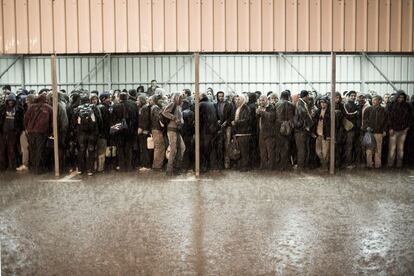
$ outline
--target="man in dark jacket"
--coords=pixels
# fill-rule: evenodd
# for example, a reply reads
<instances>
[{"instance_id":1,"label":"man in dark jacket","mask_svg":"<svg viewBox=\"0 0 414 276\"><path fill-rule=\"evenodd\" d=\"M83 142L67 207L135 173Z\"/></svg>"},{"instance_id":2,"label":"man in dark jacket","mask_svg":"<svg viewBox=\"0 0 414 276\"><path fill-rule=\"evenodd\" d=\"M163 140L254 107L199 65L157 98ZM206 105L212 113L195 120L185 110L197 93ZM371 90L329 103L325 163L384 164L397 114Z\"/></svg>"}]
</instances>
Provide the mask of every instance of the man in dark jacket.
<instances>
[{"instance_id":1,"label":"man in dark jacket","mask_svg":"<svg viewBox=\"0 0 414 276\"><path fill-rule=\"evenodd\" d=\"M183 100L182 107L182 111L184 123L181 132L186 149L184 153L183 160L183 169L194 169L194 135L195 131L194 122L195 118L194 109L191 103L188 99Z\"/></svg>"},{"instance_id":2,"label":"man in dark jacket","mask_svg":"<svg viewBox=\"0 0 414 276\"><path fill-rule=\"evenodd\" d=\"M345 163L348 168L353 168L354 157L356 150L356 141L357 141L356 137L358 133L360 126L360 113L357 106L355 102L356 100L356 91L350 91L347 95L347 101L344 107L345 114L344 115L344 124L346 133L345 144Z\"/></svg>"},{"instance_id":3,"label":"man in dark jacket","mask_svg":"<svg viewBox=\"0 0 414 276\"><path fill-rule=\"evenodd\" d=\"M0 104L0 171L8 168L11 170L15 170L17 166L17 150L18 140L23 129L24 129L23 122L24 111L22 106L17 103L15 94L11 93L6 99L4 104Z\"/></svg>"},{"instance_id":4,"label":"man in dark jacket","mask_svg":"<svg viewBox=\"0 0 414 276\"><path fill-rule=\"evenodd\" d=\"M216 95L217 101L215 104L216 112L217 112L219 128L220 128L219 139L217 139L218 143L216 146L217 150L217 158L221 168L223 163L225 168L230 168L230 160L228 156L228 147L230 143L231 137L231 126L230 122L232 121L231 117L233 108L231 103L225 100L225 96L223 91L219 91Z\"/></svg>"},{"instance_id":5,"label":"man in dark jacket","mask_svg":"<svg viewBox=\"0 0 414 276\"><path fill-rule=\"evenodd\" d=\"M97 171L100 172L104 171L105 167L106 157L106 151L108 144L109 146L110 132L111 114L110 110L111 106L110 95L108 92L103 92L99 97L100 102L97 107L100 112L102 119L102 127L100 131L97 146L97 154L98 158L97 163Z\"/></svg>"},{"instance_id":6,"label":"man in dark jacket","mask_svg":"<svg viewBox=\"0 0 414 276\"><path fill-rule=\"evenodd\" d=\"M294 119L295 131L295 137L297 152L297 165L298 169L304 169L306 166L308 161L310 132L313 122L310 110L308 105L309 97L309 92L305 90L300 92L300 97L296 105L295 115Z\"/></svg>"},{"instance_id":7,"label":"man in dark jacket","mask_svg":"<svg viewBox=\"0 0 414 276\"><path fill-rule=\"evenodd\" d=\"M94 165L96 157L97 144L100 132L102 131L102 118L98 108L94 105L90 103L89 97L85 96L81 99L81 104L74 110L74 114L72 118L72 123L77 134L78 152L78 171L80 174L87 172L88 176L92 175L94 171Z\"/></svg>"},{"instance_id":8,"label":"man in dark jacket","mask_svg":"<svg viewBox=\"0 0 414 276\"><path fill-rule=\"evenodd\" d=\"M208 169L212 167L217 169L217 146L214 142L216 141L218 129L218 119L216 109L213 103L209 99L207 95L203 93L200 100L200 137L201 149L200 153L201 159L201 169L204 173Z\"/></svg>"},{"instance_id":9,"label":"man in dark jacket","mask_svg":"<svg viewBox=\"0 0 414 276\"><path fill-rule=\"evenodd\" d=\"M46 93L41 93L38 97L34 102L29 108L26 113L24 117L24 122L25 128L28 134L29 146L29 159L35 173L42 173L44 169L44 157L45 149L48 137L52 134L52 108L47 102Z\"/></svg>"},{"instance_id":10,"label":"man in dark jacket","mask_svg":"<svg viewBox=\"0 0 414 276\"><path fill-rule=\"evenodd\" d=\"M412 117L412 110L410 105L407 101L407 95L402 91L398 91L395 97L395 100L388 105L388 115L389 137L388 167L393 167L395 160L397 156L396 167L400 168L403 164L404 152L404 147L405 141L409 127L411 123Z\"/></svg>"},{"instance_id":11,"label":"man in dark jacket","mask_svg":"<svg viewBox=\"0 0 414 276\"><path fill-rule=\"evenodd\" d=\"M286 170L290 162L290 146L291 140L293 133L293 120L295 112L295 108L293 104L289 101L290 95L286 90L281 93L280 101L275 104L276 112L276 132L277 136L276 149L276 154L278 157L279 162L278 166L280 170ZM284 133L280 132L282 124L284 125Z\"/></svg>"},{"instance_id":12,"label":"man in dark jacket","mask_svg":"<svg viewBox=\"0 0 414 276\"><path fill-rule=\"evenodd\" d=\"M151 115L150 117L151 109L151 104L147 101L147 97L142 94L138 96L137 104L138 108L138 116L139 124L138 133L139 155L139 164L143 169L147 169L151 168L152 163L153 149L149 150L147 147L147 139L151 131Z\"/></svg>"},{"instance_id":13,"label":"man in dark jacket","mask_svg":"<svg viewBox=\"0 0 414 276\"><path fill-rule=\"evenodd\" d=\"M132 171L132 150L135 136L133 135L137 130L138 120L136 104L128 100L128 94L123 92L119 95L119 103L115 104L113 108L112 121L112 126L119 123L126 122L126 129L123 129L114 134L114 140L117 148L118 158L118 165L120 170L125 171Z\"/></svg>"},{"instance_id":14,"label":"man in dark jacket","mask_svg":"<svg viewBox=\"0 0 414 276\"><path fill-rule=\"evenodd\" d=\"M260 169L265 170L270 170L274 168L275 162L275 147L276 125L276 111L274 105L270 105L268 99L266 95L259 96L259 106L256 110L258 126L259 134L260 165Z\"/></svg>"},{"instance_id":15,"label":"man in dark jacket","mask_svg":"<svg viewBox=\"0 0 414 276\"><path fill-rule=\"evenodd\" d=\"M367 168L373 168L373 165L375 164L375 168L380 168L381 166L382 141L385 134L388 120L385 108L381 106L382 97L375 95L372 100L373 105L366 108L364 115L363 130L368 132L372 132L374 135L376 143L376 148L374 149L366 148ZM373 156L375 160L375 163L373 161Z\"/></svg>"}]
</instances>

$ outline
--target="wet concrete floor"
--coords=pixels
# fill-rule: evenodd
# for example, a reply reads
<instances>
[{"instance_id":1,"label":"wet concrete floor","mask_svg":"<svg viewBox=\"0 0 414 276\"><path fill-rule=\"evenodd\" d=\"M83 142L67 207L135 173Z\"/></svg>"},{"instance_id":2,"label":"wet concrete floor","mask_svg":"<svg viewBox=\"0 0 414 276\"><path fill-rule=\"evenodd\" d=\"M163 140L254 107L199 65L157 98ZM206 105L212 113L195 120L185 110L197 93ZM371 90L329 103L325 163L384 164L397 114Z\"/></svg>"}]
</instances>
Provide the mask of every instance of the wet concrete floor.
<instances>
[{"instance_id":1,"label":"wet concrete floor","mask_svg":"<svg viewBox=\"0 0 414 276\"><path fill-rule=\"evenodd\" d=\"M316 172L263 173L258 171L243 173L233 171L208 173L198 181L191 175L169 178L160 173L151 172L129 173L109 173L87 177L66 178L58 182L44 180L53 179L52 175L35 176L28 174L7 173L0 175L0 228L2 275L304 275L414 275L414 170L391 172L346 171L333 176Z\"/></svg>"}]
</instances>

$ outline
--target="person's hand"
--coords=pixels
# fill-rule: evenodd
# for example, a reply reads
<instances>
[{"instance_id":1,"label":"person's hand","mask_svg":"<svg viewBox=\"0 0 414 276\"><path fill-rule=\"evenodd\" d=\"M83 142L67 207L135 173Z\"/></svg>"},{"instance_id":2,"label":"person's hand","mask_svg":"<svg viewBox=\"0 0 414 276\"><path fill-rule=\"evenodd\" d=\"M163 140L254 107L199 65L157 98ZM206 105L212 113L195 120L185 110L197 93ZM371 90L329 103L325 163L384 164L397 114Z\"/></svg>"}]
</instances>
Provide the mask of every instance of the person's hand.
<instances>
[{"instance_id":1,"label":"person's hand","mask_svg":"<svg viewBox=\"0 0 414 276\"><path fill-rule=\"evenodd\" d=\"M143 130L140 128L138 128L138 134L142 134Z\"/></svg>"},{"instance_id":2,"label":"person's hand","mask_svg":"<svg viewBox=\"0 0 414 276\"><path fill-rule=\"evenodd\" d=\"M394 134L394 130L392 129L389 130L389 135L392 136Z\"/></svg>"},{"instance_id":3,"label":"person's hand","mask_svg":"<svg viewBox=\"0 0 414 276\"><path fill-rule=\"evenodd\" d=\"M231 123L233 127L235 125L235 121L233 121Z\"/></svg>"}]
</instances>

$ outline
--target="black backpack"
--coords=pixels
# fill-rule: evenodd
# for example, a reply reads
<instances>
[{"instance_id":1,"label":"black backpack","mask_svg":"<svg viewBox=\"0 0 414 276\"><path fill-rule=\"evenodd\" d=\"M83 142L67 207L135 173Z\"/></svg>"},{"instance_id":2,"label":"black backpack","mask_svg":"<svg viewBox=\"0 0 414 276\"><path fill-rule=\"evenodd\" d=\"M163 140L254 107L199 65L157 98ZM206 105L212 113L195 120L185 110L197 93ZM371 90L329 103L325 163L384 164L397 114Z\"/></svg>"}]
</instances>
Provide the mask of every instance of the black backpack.
<instances>
[{"instance_id":1,"label":"black backpack","mask_svg":"<svg viewBox=\"0 0 414 276\"><path fill-rule=\"evenodd\" d=\"M79 106L78 117L78 130L82 131L87 132L93 131L97 129L97 119L95 115L94 108L92 104L86 104Z\"/></svg>"}]
</instances>

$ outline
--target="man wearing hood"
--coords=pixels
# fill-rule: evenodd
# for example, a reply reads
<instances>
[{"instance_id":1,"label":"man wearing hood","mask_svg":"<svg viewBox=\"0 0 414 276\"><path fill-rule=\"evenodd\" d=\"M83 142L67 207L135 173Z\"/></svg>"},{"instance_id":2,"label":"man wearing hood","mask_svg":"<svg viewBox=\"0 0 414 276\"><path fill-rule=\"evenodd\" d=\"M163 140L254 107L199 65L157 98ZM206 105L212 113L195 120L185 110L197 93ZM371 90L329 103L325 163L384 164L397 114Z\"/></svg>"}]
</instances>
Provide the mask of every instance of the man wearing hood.
<instances>
[{"instance_id":1,"label":"man wearing hood","mask_svg":"<svg viewBox=\"0 0 414 276\"><path fill-rule=\"evenodd\" d=\"M11 93L6 99L5 104L0 105L0 171L8 168L11 170L15 170L17 166L17 148L18 140L23 129L23 121L24 111L21 105L18 105L17 103L15 94Z\"/></svg>"},{"instance_id":2,"label":"man wearing hood","mask_svg":"<svg viewBox=\"0 0 414 276\"><path fill-rule=\"evenodd\" d=\"M24 117L24 125L26 130L28 134L29 146L29 154L30 162L32 166L35 173L41 173L44 169L44 156L46 144L48 138L52 133L52 108L47 102L47 97L45 92L42 92L34 102L34 104L30 106L26 113Z\"/></svg>"},{"instance_id":3,"label":"man wearing hood","mask_svg":"<svg viewBox=\"0 0 414 276\"><path fill-rule=\"evenodd\" d=\"M234 118L232 122L232 129L240 151L240 158L238 161L238 169L243 172L248 171L249 169L250 153L251 155L250 146L251 146L250 142L252 134L251 118L251 111L248 105L247 106L248 99L247 95L243 94L234 97L236 108Z\"/></svg>"},{"instance_id":4,"label":"man wearing hood","mask_svg":"<svg viewBox=\"0 0 414 276\"><path fill-rule=\"evenodd\" d=\"M175 173L179 173L181 168L181 164L185 150L185 145L182 137L180 132L184 122L182 114L181 106L182 102L182 98L180 93L174 93L172 96L171 101L165 108L162 112L162 116L166 117L169 121L167 128L167 134L169 143L170 151L167 167L167 175L171 176Z\"/></svg>"},{"instance_id":5,"label":"man wearing hood","mask_svg":"<svg viewBox=\"0 0 414 276\"><path fill-rule=\"evenodd\" d=\"M259 134L260 165L260 169L265 170L270 170L274 168L275 164L275 156L276 158L275 149L276 123L276 113L275 106L270 104L266 95L261 95L259 98L259 106L256 110Z\"/></svg>"},{"instance_id":6,"label":"man wearing hood","mask_svg":"<svg viewBox=\"0 0 414 276\"><path fill-rule=\"evenodd\" d=\"M407 95L401 90L396 93L395 100L388 105L388 115L389 137L389 142L388 161L387 163L388 167L393 167L396 159L396 167L398 168L402 167L403 163L404 153L404 147L405 141L409 127L412 119L412 110L410 105L407 101Z\"/></svg>"}]
</instances>

